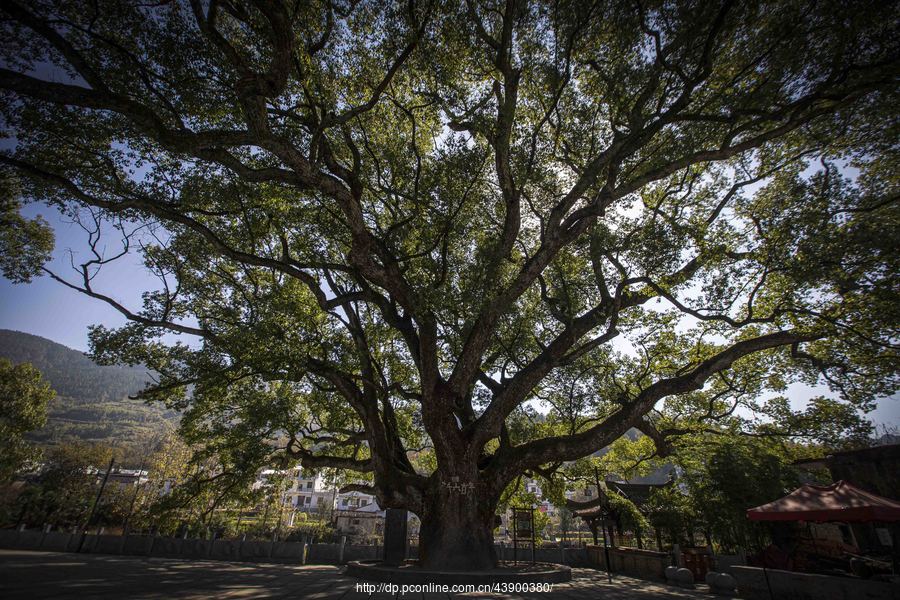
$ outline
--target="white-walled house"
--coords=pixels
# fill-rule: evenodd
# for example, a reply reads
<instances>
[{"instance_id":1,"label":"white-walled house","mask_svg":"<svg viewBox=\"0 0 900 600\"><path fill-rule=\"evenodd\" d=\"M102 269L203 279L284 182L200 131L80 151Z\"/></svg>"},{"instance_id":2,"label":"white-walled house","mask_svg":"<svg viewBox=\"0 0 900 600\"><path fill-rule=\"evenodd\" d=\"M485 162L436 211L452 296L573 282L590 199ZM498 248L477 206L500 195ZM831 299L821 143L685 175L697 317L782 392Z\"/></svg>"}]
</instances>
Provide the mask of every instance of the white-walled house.
<instances>
[{"instance_id":1,"label":"white-walled house","mask_svg":"<svg viewBox=\"0 0 900 600\"><path fill-rule=\"evenodd\" d=\"M261 471L253 487L257 489L273 484L277 477L288 476L277 483L281 486L281 496L282 506L298 511L308 513L330 513L334 507L337 497L337 491L327 486L321 475L312 473L299 467L288 470L282 470L268 469Z\"/></svg>"},{"instance_id":2,"label":"white-walled house","mask_svg":"<svg viewBox=\"0 0 900 600\"><path fill-rule=\"evenodd\" d=\"M339 534L347 536L351 543L370 543L383 536L385 511L380 509L376 502L370 502L364 505L350 508L350 504L360 498L345 498L348 502L346 507L340 509L340 502L335 514L335 529Z\"/></svg>"},{"instance_id":3,"label":"white-walled house","mask_svg":"<svg viewBox=\"0 0 900 600\"><path fill-rule=\"evenodd\" d=\"M347 536L351 543L369 543L382 536L383 532L385 511L380 508L374 496L357 491L339 493L336 505L334 523L335 529L339 534Z\"/></svg>"},{"instance_id":4,"label":"white-walled house","mask_svg":"<svg viewBox=\"0 0 900 600\"><path fill-rule=\"evenodd\" d=\"M334 509L338 495L336 490L328 486L321 475L303 471L301 468L296 468L292 474L291 483L286 492L286 503L299 511L310 513L321 513L325 511L329 513Z\"/></svg>"}]
</instances>

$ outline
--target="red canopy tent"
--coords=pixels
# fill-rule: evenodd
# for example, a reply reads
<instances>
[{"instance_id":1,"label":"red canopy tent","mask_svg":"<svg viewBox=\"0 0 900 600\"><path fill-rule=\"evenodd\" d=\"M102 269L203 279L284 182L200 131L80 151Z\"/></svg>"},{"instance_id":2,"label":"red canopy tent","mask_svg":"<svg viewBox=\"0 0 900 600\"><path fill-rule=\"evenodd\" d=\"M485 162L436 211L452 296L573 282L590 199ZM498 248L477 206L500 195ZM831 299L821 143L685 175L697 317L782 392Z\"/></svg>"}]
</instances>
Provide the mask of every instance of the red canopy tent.
<instances>
[{"instance_id":1,"label":"red canopy tent","mask_svg":"<svg viewBox=\"0 0 900 600\"><path fill-rule=\"evenodd\" d=\"M845 481L841 480L826 486L805 484L781 499L747 510L748 519L759 521L801 521L824 522L832 521L847 522L893 522L900 521L900 502L895 501L860 489Z\"/></svg>"}]
</instances>

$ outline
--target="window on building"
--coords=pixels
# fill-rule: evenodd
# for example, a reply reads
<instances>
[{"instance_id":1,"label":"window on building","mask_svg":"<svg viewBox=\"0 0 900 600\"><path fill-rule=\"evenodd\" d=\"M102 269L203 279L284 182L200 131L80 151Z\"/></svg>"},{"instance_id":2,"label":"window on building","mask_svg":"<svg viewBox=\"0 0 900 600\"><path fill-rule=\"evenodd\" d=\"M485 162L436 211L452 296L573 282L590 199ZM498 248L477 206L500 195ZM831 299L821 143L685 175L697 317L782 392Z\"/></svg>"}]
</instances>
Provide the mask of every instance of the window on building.
<instances>
[{"instance_id":1,"label":"window on building","mask_svg":"<svg viewBox=\"0 0 900 600\"><path fill-rule=\"evenodd\" d=\"M366 499L362 499L361 502L361 506L367 506L369 503L370 502Z\"/></svg>"},{"instance_id":2,"label":"window on building","mask_svg":"<svg viewBox=\"0 0 900 600\"><path fill-rule=\"evenodd\" d=\"M308 481L306 485L307 490L308 489L312 489L313 487L313 481Z\"/></svg>"},{"instance_id":3,"label":"window on building","mask_svg":"<svg viewBox=\"0 0 900 600\"><path fill-rule=\"evenodd\" d=\"M360 524L360 520L358 519L353 519L351 523L353 525L358 525Z\"/></svg>"},{"instance_id":4,"label":"window on building","mask_svg":"<svg viewBox=\"0 0 900 600\"><path fill-rule=\"evenodd\" d=\"M312 498L310 497L306 497L305 502L306 505L310 505L311 503Z\"/></svg>"}]
</instances>

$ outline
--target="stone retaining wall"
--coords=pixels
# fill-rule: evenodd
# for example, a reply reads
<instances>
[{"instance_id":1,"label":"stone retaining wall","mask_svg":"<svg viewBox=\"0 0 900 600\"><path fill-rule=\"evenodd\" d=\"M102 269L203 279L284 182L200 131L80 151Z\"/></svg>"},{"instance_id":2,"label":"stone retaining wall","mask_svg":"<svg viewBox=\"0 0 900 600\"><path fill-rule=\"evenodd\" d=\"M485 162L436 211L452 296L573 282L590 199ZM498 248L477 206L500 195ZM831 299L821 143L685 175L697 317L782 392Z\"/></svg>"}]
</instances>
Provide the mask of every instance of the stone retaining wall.
<instances>
[{"instance_id":1,"label":"stone retaining wall","mask_svg":"<svg viewBox=\"0 0 900 600\"><path fill-rule=\"evenodd\" d=\"M194 539L159 537L144 535L91 535L84 536L80 551L88 553L159 557L261 562L282 562L302 564L345 564L350 561L371 560L382 558L382 546L329 543L306 544L306 562L303 557L304 544L300 542L286 542ZM0 529L0 547L20 549L65 552L77 552L82 535L62 532L21 531ZM579 566L591 564L587 548L536 548L533 558L538 562L564 564ZM508 561L531 562L532 556L531 548L518 548L516 552L510 545L495 545L498 558ZM407 555L411 558L418 557L418 547L409 545Z\"/></svg>"}]
</instances>

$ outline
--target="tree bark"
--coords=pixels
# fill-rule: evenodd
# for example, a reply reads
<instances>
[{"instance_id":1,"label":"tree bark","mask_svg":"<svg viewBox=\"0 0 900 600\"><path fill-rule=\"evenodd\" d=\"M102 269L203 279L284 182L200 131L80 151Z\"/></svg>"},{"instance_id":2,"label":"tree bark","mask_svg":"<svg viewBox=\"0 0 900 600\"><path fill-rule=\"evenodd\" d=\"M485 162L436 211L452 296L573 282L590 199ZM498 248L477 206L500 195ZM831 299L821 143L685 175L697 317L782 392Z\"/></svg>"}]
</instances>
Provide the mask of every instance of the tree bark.
<instances>
[{"instance_id":1,"label":"tree bark","mask_svg":"<svg viewBox=\"0 0 900 600\"><path fill-rule=\"evenodd\" d=\"M422 568L431 570L452 571L474 571L491 569L497 566L497 557L494 546L493 530L496 500L474 492L466 492L443 488L429 501L420 517L419 561Z\"/></svg>"}]
</instances>

